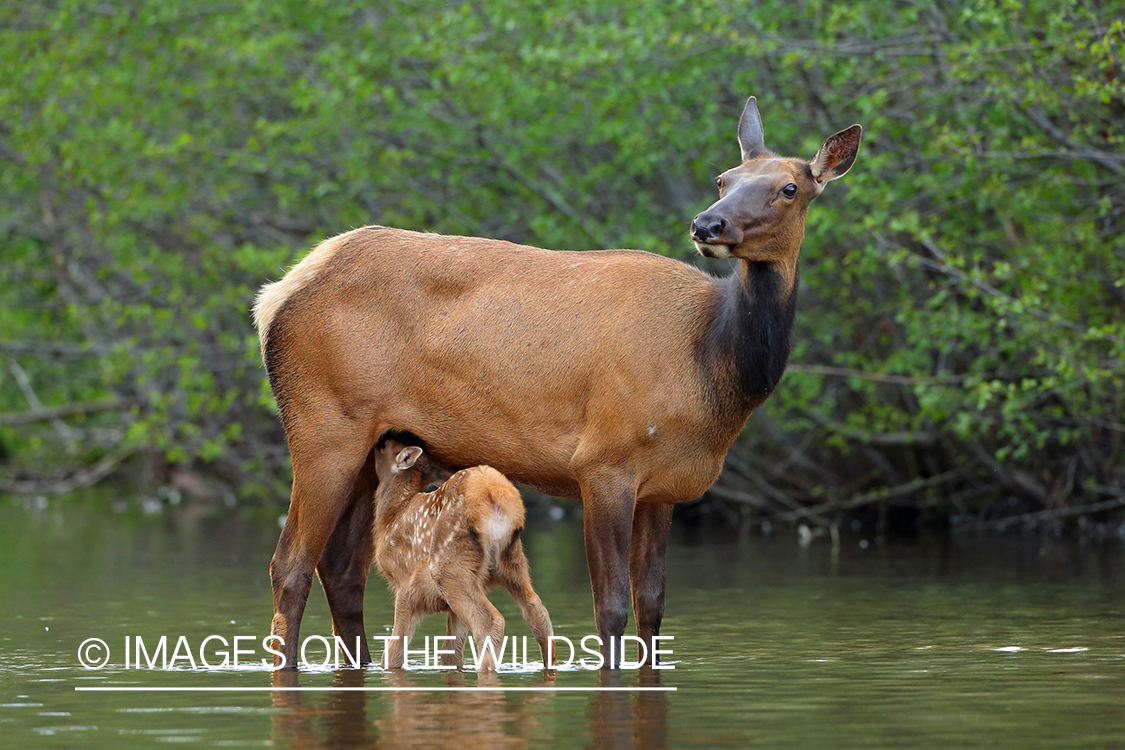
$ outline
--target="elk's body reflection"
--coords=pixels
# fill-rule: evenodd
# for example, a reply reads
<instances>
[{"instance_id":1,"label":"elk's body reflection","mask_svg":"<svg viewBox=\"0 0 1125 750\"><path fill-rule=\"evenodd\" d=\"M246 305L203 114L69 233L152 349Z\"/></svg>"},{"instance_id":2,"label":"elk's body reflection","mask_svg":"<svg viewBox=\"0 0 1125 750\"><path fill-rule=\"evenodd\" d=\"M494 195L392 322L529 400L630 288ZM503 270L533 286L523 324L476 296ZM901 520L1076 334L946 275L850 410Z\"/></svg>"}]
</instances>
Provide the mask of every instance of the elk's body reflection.
<instances>
[{"instance_id":1,"label":"elk's body reflection","mask_svg":"<svg viewBox=\"0 0 1125 750\"><path fill-rule=\"evenodd\" d=\"M365 686L411 688L424 684L408 672L398 670L382 673L345 670L336 673L334 685L342 689L313 693L284 690L273 692L273 745L293 749L355 747L389 747L400 748L448 746L461 750L480 748L521 748L537 746L562 732L573 737L574 727L563 723L575 701L587 701L588 732L594 748L662 748L666 746L667 693L659 692L597 692L588 694L539 690L533 692L476 690L433 691L411 690L365 692L357 689ZM442 674L443 684L450 687L497 687L504 684L505 674L468 675L458 671ZM624 681L620 672L600 672L598 686L660 686L660 671L645 668L632 680ZM299 673L283 671L273 674L275 688L298 687ZM544 673L544 679L536 684L520 680L519 686L554 687L554 673Z\"/></svg>"},{"instance_id":2,"label":"elk's body reflection","mask_svg":"<svg viewBox=\"0 0 1125 750\"><path fill-rule=\"evenodd\" d=\"M274 746L296 749L342 747L367 747L375 744L376 737L369 729L366 714L367 692L353 690L335 690L323 693L305 693L280 689L272 693L272 706L276 710L272 717L272 737ZM334 685L343 688L357 688L365 686L365 673L360 670L342 670L335 673ZM299 687L297 671L282 670L273 673L273 686L280 688Z\"/></svg>"}]
</instances>

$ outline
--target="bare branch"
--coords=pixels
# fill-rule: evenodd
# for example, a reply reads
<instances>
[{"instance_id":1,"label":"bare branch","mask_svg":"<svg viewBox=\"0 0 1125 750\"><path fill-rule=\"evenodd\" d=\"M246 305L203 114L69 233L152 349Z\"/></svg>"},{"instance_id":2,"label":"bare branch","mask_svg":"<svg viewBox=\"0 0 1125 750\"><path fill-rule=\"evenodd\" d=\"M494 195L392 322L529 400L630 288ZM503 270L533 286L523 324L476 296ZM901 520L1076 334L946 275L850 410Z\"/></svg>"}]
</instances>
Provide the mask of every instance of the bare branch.
<instances>
[{"instance_id":1,"label":"bare branch","mask_svg":"<svg viewBox=\"0 0 1125 750\"><path fill-rule=\"evenodd\" d=\"M13 359L9 359L9 368L18 385L34 412L50 414L50 410L46 409L34 391L29 377L21 366ZM67 425L56 417L47 416L47 419L51 421L54 428L64 439L75 440L81 438L81 433Z\"/></svg>"},{"instance_id":2,"label":"bare branch","mask_svg":"<svg viewBox=\"0 0 1125 750\"><path fill-rule=\"evenodd\" d=\"M787 371L836 377L854 378L889 384L904 385L939 384L957 384L965 382L969 376L959 375L933 376L910 376L893 374L873 373L841 367L812 365L789 364Z\"/></svg>"},{"instance_id":3,"label":"bare branch","mask_svg":"<svg viewBox=\"0 0 1125 750\"><path fill-rule=\"evenodd\" d=\"M109 411L122 411L143 403L137 399L121 399L79 402L51 408L42 407L36 410L19 413L0 414L0 426L17 426L66 417Z\"/></svg>"},{"instance_id":4,"label":"bare branch","mask_svg":"<svg viewBox=\"0 0 1125 750\"><path fill-rule=\"evenodd\" d=\"M779 521L791 521L817 514L833 511L853 509L865 505L908 494L929 488L939 486L968 472L971 467L965 466L952 469L930 478L918 478L903 484L854 497L845 501L834 501L780 514L775 518Z\"/></svg>"},{"instance_id":5,"label":"bare branch","mask_svg":"<svg viewBox=\"0 0 1125 750\"><path fill-rule=\"evenodd\" d=\"M1099 492L1116 495L1115 499L1100 502L1081 506L1065 507L1023 514L980 524L984 528L1002 531L1012 526L1022 524L1031 524L1068 517L1090 514L1125 507L1125 492L1114 488L1106 487L1096 487Z\"/></svg>"},{"instance_id":6,"label":"bare branch","mask_svg":"<svg viewBox=\"0 0 1125 750\"><path fill-rule=\"evenodd\" d=\"M904 431L880 433L853 428L810 411L802 410L803 414L833 431L850 439L859 441L865 444L883 446L901 446L905 445L930 447L937 443L938 437L937 433L926 431Z\"/></svg>"},{"instance_id":7,"label":"bare branch","mask_svg":"<svg viewBox=\"0 0 1125 750\"><path fill-rule=\"evenodd\" d=\"M46 341L40 342L18 341L0 341L0 352L15 354L28 354L36 356L54 356L74 358L79 358L109 354L112 351L110 347L96 344L92 345L61 341Z\"/></svg>"},{"instance_id":8,"label":"bare branch","mask_svg":"<svg viewBox=\"0 0 1125 750\"><path fill-rule=\"evenodd\" d=\"M105 457L90 467L76 472L67 477L52 479L24 480L13 480L0 477L0 491L21 494L63 494L95 484L111 472L114 468L133 454L136 449L128 449L121 452Z\"/></svg>"}]
</instances>

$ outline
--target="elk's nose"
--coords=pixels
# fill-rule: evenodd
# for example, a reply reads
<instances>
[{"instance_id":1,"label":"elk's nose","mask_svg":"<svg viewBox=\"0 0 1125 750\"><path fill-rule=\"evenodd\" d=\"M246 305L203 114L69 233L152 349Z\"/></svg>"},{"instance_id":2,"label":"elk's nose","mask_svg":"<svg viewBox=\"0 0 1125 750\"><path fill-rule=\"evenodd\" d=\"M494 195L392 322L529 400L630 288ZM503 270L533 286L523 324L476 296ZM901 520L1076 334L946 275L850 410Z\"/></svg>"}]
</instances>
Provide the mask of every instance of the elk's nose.
<instances>
[{"instance_id":1,"label":"elk's nose","mask_svg":"<svg viewBox=\"0 0 1125 750\"><path fill-rule=\"evenodd\" d=\"M723 234L726 227L726 220L718 216L703 214L699 214L693 220L691 226L691 238L699 242L707 243Z\"/></svg>"}]
</instances>

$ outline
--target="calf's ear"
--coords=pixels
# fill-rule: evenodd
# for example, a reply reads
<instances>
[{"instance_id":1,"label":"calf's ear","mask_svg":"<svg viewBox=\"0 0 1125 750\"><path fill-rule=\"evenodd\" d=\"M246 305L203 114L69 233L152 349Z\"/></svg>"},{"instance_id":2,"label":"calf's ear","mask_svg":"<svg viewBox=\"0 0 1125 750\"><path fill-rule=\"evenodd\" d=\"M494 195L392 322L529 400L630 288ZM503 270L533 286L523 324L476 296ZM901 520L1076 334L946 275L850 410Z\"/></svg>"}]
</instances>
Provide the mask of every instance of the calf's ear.
<instances>
[{"instance_id":1,"label":"calf's ear","mask_svg":"<svg viewBox=\"0 0 1125 750\"><path fill-rule=\"evenodd\" d=\"M397 472L405 471L413 467L423 453L422 448L415 446L410 446L400 451L395 460L393 469Z\"/></svg>"}]
</instances>

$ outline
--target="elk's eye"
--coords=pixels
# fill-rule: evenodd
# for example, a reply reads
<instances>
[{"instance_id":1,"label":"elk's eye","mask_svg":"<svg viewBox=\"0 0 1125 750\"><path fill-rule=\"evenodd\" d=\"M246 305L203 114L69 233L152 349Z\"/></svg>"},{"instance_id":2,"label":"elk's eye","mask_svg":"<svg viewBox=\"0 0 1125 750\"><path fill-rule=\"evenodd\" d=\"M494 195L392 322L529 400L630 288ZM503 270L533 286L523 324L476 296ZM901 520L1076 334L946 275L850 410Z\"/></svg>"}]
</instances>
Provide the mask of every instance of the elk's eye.
<instances>
[{"instance_id":1,"label":"elk's eye","mask_svg":"<svg viewBox=\"0 0 1125 750\"><path fill-rule=\"evenodd\" d=\"M794 197L797 191L797 186L793 183L788 183L782 190L782 192L785 196L790 198Z\"/></svg>"},{"instance_id":2,"label":"elk's eye","mask_svg":"<svg viewBox=\"0 0 1125 750\"><path fill-rule=\"evenodd\" d=\"M716 186L720 191L724 186L724 180L722 176L716 178Z\"/></svg>"}]
</instances>

